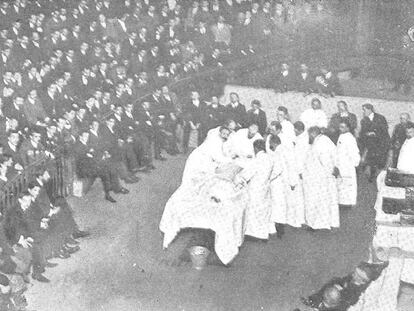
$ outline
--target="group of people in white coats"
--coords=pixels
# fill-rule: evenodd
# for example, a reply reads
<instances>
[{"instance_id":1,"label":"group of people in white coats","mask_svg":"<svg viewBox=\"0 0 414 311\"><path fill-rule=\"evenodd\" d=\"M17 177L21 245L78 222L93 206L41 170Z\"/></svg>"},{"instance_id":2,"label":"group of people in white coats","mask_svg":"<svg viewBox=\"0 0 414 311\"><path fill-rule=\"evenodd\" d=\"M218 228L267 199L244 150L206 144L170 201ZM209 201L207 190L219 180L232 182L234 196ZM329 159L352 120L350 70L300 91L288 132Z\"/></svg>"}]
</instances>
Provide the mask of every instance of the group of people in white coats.
<instances>
[{"instance_id":1,"label":"group of people in white coats","mask_svg":"<svg viewBox=\"0 0 414 311\"><path fill-rule=\"evenodd\" d=\"M221 126L210 130L205 141L189 155L184 171L182 185L187 184L193 188L201 179L214 175L217 168L227 164L237 165L241 168L231 179L237 189L247 192L244 234L260 239L268 239L271 234L276 234L282 238L285 225L299 228L303 226L311 230L339 228L340 224L339 205L355 206L357 197L357 187L356 168L361 160L356 140L346 119L340 121L340 135L336 145L324 134L322 113L320 102L312 101L312 111L302 115L318 114L319 118L307 118L305 123L301 121L290 123L287 107L278 107L278 121L271 122L265 137L260 134L256 124L238 129L235 121L229 120Z\"/></svg>"}]
</instances>

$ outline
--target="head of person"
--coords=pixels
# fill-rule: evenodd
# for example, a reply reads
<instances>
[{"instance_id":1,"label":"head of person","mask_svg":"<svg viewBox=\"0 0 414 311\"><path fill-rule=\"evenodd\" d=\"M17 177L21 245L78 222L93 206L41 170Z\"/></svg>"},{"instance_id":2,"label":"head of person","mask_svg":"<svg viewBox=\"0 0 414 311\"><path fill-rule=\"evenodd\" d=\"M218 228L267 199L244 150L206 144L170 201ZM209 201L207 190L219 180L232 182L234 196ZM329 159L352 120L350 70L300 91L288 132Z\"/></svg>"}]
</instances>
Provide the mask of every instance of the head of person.
<instances>
[{"instance_id":1,"label":"head of person","mask_svg":"<svg viewBox=\"0 0 414 311\"><path fill-rule=\"evenodd\" d=\"M356 268L352 274L352 278L351 282L356 285L362 286L370 282L374 277L374 272L369 263L363 262L356 267Z\"/></svg>"},{"instance_id":2,"label":"head of person","mask_svg":"<svg viewBox=\"0 0 414 311\"><path fill-rule=\"evenodd\" d=\"M41 134L38 130L34 129L35 130L32 130L30 137L33 142L35 143L39 143L41 139Z\"/></svg>"},{"instance_id":3,"label":"head of person","mask_svg":"<svg viewBox=\"0 0 414 311\"><path fill-rule=\"evenodd\" d=\"M258 100L256 99L252 101L251 104L251 108L256 111L260 110L261 106L261 102Z\"/></svg>"},{"instance_id":4,"label":"head of person","mask_svg":"<svg viewBox=\"0 0 414 311\"><path fill-rule=\"evenodd\" d=\"M346 102L344 101L340 101L337 103L337 107L340 114L341 113L348 112L348 107Z\"/></svg>"},{"instance_id":5,"label":"head of person","mask_svg":"<svg viewBox=\"0 0 414 311\"><path fill-rule=\"evenodd\" d=\"M211 99L211 102L212 106L216 107L219 106L219 100L217 96L213 96Z\"/></svg>"},{"instance_id":6,"label":"head of person","mask_svg":"<svg viewBox=\"0 0 414 311\"><path fill-rule=\"evenodd\" d=\"M43 182L45 182L49 181L51 176L50 175L49 171L47 169L42 172L40 172L39 177Z\"/></svg>"},{"instance_id":7,"label":"head of person","mask_svg":"<svg viewBox=\"0 0 414 311\"><path fill-rule=\"evenodd\" d=\"M24 101L23 97L19 96L17 96L14 100L15 105L21 107L23 106L24 102Z\"/></svg>"},{"instance_id":8,"label":"head of person","mask_svg":"<svg viewBox=\"0 0 414 311\"><path fill-rule=\"evenodd\" d=\"M258 133L259 129L257 124L253 124L249 126L248 131L248 138L250 139L252 138Z\"/></svg>"},{"instance_id":9,"label":"head of person","mask_svg":"<svg viewBox=\"0 0 414 311\"><path fill-rule=\"evenodd\" d=\"M341 292L340 288L339 288L334 285L327 287L324 291L322 297L323 298L322 302L325 308L331 309L332 308L338 307L341 301Z\"/></svg>"},{"instance_id":10,"label":"head of person","mask_svg":"<svg viewBox=\"0 0 414 311\"><path fill-rule=\"evenodd\" d=\"M8 139L9 143L15 146L17 146L19 142L20 138L20 133L19 135L18 131L11 131L8 137Z\"/></svg>"},{"instance_id":11,"label":"head of person","mask_svg":"<svg viewBox=\"0 0 414 311\"><path fill-rule=\"evenodd\" d=\"M41 189L39 184L35 181L33 181L29 183L28 187L28 191L32 197L32 198L36 199L39 194Z\"/></svg>"},{"instance_id":12,"label":"head of person","mask_svg":"<svg viewBox=\"0 0 414 311\"><path fill-rule=\"evenodd\" d=\"M150 108L150 103L146 101L147 102L143 102L142 105L143 109L145 110L149 110Z\"/></svg>"},{"instance_id":13,"label":"head of person","mask_svg":"<svg viewBox=\"0 0 414 311\"><path fill-rule=\"evenodd\" d=\"M114 117L109 117L106 121L106 126L107 124L108 128L113 128L115 124L115 120Z\"/></svg>"},{"instance_id":14,"label":"head of person","mask_svg":"<svg viewBox=\"0 0 414 311\"><path fill-rule=\"evenodd\" d=\"M407 139L411 139L414 138L414 123L409 121L408 123L407 121L406 128L406 133Z\"/></svg>"},{"instance_id":15,"label":"head of person","mask_svg":"<svg viewBox=\"0 0 414 311\"><path fill-rule=\"evenodd\" d=\"M193 91L192 93L191 91L191 99L194 100L199 100L200 96L198 92L197 91Z\"/></svg>"},{"instance_id":16,"label":"head of person","mask_svg":"<svg viewBox=\"0 0 414 311\"><path fill-rule=\"evenodd\" d=\"M230 94L230 102L233 103L237 102L239 101L239 97L237 93L233 92L231 93Z\"/></svg>"},{"instance_id":17,"label":"head of person","mask_svg":"<svg viewBox=\"0 0 414 311\"><path fill-rule=\"evenodd\" d=\"M276 136L280 134L282 130L282 126L281 126L280 122L276 121L272 121L269 126L268 131L270 135Z\"/></svg>"},{"instance_id":18,"label":"head of person","mask_svg":"<svg viewBox=\"0 0 414 311\"><path fill-rule=\"evenodd\" d=\"M275 151L277 147L281 144L281 141L279 137L274 135L271 135L269 139L269 146L270 150Z\"/></svg>"},{"instance_id":19,"label":"head of person","mask_svg":"<svg viewBox=\"0 0 414 311\"><path fill-rule=\"evenodd\" d=\"M339 130L341 134L344 134L350 132L351 126L349 121L347 120L349 119L342 118L340 121L339 126Z\"/></svg>"},{"instance_id":20,"label":"head of person","mask_svg":"<svg viewBox=\"0 0 414 311\"><path fill-rule=\"evenodd\" d=\"M231 132L230 131L227 127L223 126L221 126L219 130L219 134L220 138L224 141L227 141L229 136Z\"/></svg>"},{"instance_id":21,"label":"head of person","mask_svg":"<svg viewBox=\"0 0 414 311\"><path fill-rule=\"evenodd\" d=\"M89 132L85 130L81 132L79 136L79 140L83 143L86 144L88 142L89 138Z\"/></svg>"},{"instance_id":22,"label":"head of person","mask_svg":"<svg viewBox=\"0 0 414 311\"><path fill-rule=\"evenodd\" d=\"M372 104L365 104L362 106L363 112L364 117L369 117L373 112L374 114L374 108Z\"/></svg>"},{"instance_id":23,"label":"head of person","mask_svg":"<svg viewBox=\"0 0 414 311\"><path fill-rule=\"evenodd\" d=\"M410 114L408 113L401 113L400 116L400 123L402 124L406 124L411 121Z\"/></svg>"},{"instance_id":24,"label":"head of person","mask_svg":"<svg viewBox=\"0 0 414 311\"><path fill-rule=\"evenodd\" d=\"M5 177L7 173L8 167L7 163L9 159L3 156L0 156L0 176L1 176Z\"/></svg>"},{"instance_id":25,"label":"head of person","mask_svg":"<svg viewBox=\"0 0 414 311\"><path fill-rule=\"evenodd\" d=\"M315 127L311 127L308 129L309 139L309 143L312 144L313 144L317 136L318 137L321 133L321 129L319 127L313 126Z\"/></svg>"},{"instance_id":26,"label":"head of person","mask_svg":"<svg viewBox=\"0 0 414 311\"><path fill-rule=\"evenodd\" d=\"M18 201L20 206L23 211L27 210L30 206L32 198L29 192L27 191L23 191L18 197Z\"/></svg>"},{"instance_id":27,"label":"head of person","mask_svg":"<svg viewBox=\"0 0 414 311\"><path fill-rule=\"evenodd\" d=\"M296 136L298 136L302 134L303 132L304 134L305 128L304 123L300 121L298 121L294 123L294 129Z\"/></svg>"},{"instance_id":28,"label":"head of person","mask_svg":"<svg viewBox=\"0 0 414 311\"><path fill-rule=\"evenodd\" d=\"M311 106L313 110L320 110L322 106L321 103L321 101L317 98L313 98L311 102Z\"/></svg>"},{"instance_id":29,"label":"head of person","mask_svg":"<svg viewBox=\"0 0 414 311\"><path fill-rule=\"evenodd\" d=\"M236 130L237 126L236 122L234 120L230 119L226 120L226 121L223 126L230 130L230 132L234 132Z\"/></svg>"},{"instance_id":30,"label":"head of person","mask_svg":"<svg viewBox=\"0 0 414 311\"><path fill-rule=\"evenodd\" d=\"M255 154L257 154L262 151L265 151L266 149L266 144L264 140L263 139L259 139L259 140L254 141L253 145Z\"/></svg>"},{"instance_id":31,"label":"head of person","mask_svg":"<svg viewBox=\"0 0 414 311\"><path fill-rule=\"evenodd\" d=\"M283 106L279 106L277 110L277 118L279 122L290 119L289 118L288 110L287 108Z\"/></svg>"}]
</instances>

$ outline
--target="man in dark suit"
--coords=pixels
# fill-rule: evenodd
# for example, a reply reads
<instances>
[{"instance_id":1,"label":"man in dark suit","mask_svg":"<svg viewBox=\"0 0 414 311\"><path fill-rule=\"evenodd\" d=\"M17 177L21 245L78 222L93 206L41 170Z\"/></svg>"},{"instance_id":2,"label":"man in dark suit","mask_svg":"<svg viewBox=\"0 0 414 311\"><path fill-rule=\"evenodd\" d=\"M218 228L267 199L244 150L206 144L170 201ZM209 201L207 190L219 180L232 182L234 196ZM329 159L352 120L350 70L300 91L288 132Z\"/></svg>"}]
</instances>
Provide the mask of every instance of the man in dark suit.
<instances>
[{"instance_id":1,"label":"man in dark suit","mask_svg":"<svg viewBox=\"0 0 414 311\"><path fill-rule=\"evenodd\" d=\"M294 85L294 80L295 80L293 72L290 71L290 66L286 63L282 63L280 72L278 74L276 81L275 90L279 92L287 92L293 89Z\"/></svg>"},{"instance_id":2,"label":"man in dark suit","mask_svg":"<svg viewBox=\"0 0 414 311\"><path fill-rule=\"evenodd\" d=\"M232 92L231 94L230 92L230 102L227 106L227 119L231 119L235 121L238 125L238 127L245 127L247 122L247 116L245 106L240 103L239 97L237 93Z\"/></svg>"},{"instance_id":3,"label":"man in dark suit","mask_svg":"<svg viewBox=\"0 0 414 311\"><path fill-rule=\"evenodd\" d=\"M28 126L27 120L24 111L23 107L24 103L24 99L20 96L18 96L14 98L13 103L4 107L4 115L9 118L11 118L17 120L20 128L22 129Z\"/></svg>"},{"instance_id":4,"label":"man in dark suit","mask_svg":"<svg viewBox=\"0 0 414 311\"><path fill-rule=\"evenodd\" d=\"M388 126L386 118L379 114L374 112L374 107L370 104L363 104L363 110L364 116L361 122L361 129L359 137L359 142L363 151L362 154L363 161L367 168L367 171L370 181L374 180L376 171L384 168L385 167L390 146L390 137L388 131Z\"/></svg>"},{"instance_id":5,"label":"man in dark suit","mask_svg":"<svg viewBox=\"0 0 414 311\"><path fill-rule=\"evenodd\" d=\"M31 212L32 196L27 192L22 192L19 196L16 204L17 205L7 211L5 219L5 232L10 245L18 245L26 249L30 249L32 254L33 262L33 269L32 278L41 282L47 283L49 280L41 274L45 271L45 267L48 265L42 247L43 232L48 228L43 222L38 222Z\"/></svg>"},{"instance_id":6,"label":"man in dark suit","mask_svg":"<svg viewBox=\"0 0 414 311\"><path fill-rule=\"evenodd\" d=\"M140 127L147 137L151 145L151 149L154 148L154 158L163 161L166 159L161 155L162 141L162 137L161 132L159 127L158 118L157 112L152 108L150 102L142 102L142 109L143 110L139 111L138 118Z\"/></svg>"},{"instance_id":7,"label":"man in dark suit","mask_svg":"<svg viewBox=\"0 0 414 311\"><path fill-rule=\"evenodd\" d=\"M191 102L184 107L184 117L185 121L184 130L183 144L184 150L188 150L189 147L190 133L193 130L197 130L198 134L198 146L202 143L207 134L207 116L206 112L207 110L207 106L205 102L200 100L200 94L196 91L191 92Z\"/></svg>"},{"instance_id":8,"label":"man in dark suit","mask_svg":"<svg viewBox=\"0 0 414 311\"><path fill-rule=\"evenodd\" d=\"M88 144L89 136L89 131L82 131L78 140L73 147L75 158L77 173L78 177L91 179L90 180L92 184L98 176L101 180L104 188L105 198L108 202L116 203L115 199L110 195L110 191L114 191L116 193L120 193L125 194L129 192L128 190L120 186L118 174L110 165L108 159L111 157L107 151L99 152L93 148Z\"/></svg>"},{"instance_id":9,"label":"man in dark suit","mask_svg":"<svg viewBox=\"0 0 414 311\"><path fill-rule=\"evenodd\" d=\"M264 137L267 127L267 119L266 114L261 108L261 104L259 100L253 100L251 104L251 108L247 113L247 126L249 126L253 124L257 125L259 129L259 133Z\"/></svg>"},{"instance_id":10,"label":"man in dark suit","mask_svg":"<svg viewBox=\"0 0 414 311\"><path fill-rule=\"evenodd\" d=\"M315 91L315 79L314 75L310 72L307 65L305 64L301 64L295 82L297 91L302 92L306 94L309 94Z\"/></svg>"},{"instance_id":11,"label":"man in dark suit","mask_svg":"<svg viewBox=\"0 0 414 311\"><path fill-rule=\"evenodd\" d=\"M335 144L336 144L340 134L339 127L339 126L343 119L345 119L349 122L350 126L351 126L350 131L353 135L355 135L355 131L357 127L357 119L356 115L348 111L348 107L346 103L347 102L341 101L337 102L338 112L332 115L328 127L328 132L327 134Z\"/></svg>"},{"instance_id":12,"label":"man in dark suit","mask_svg":"<svg viewBox=\"0 0 414 311\"><path fill-rule=\"evenodd\" d=\"M19 165L22 170L23 166L23 162L19 149L20 136L19 132L15 131L11 131L8 136L7 142L3 144L3 154L10 156L12 158L14 163Z\"/></svg>"},{"instance_id":13,"label":"man in dark suit","mask_svg":"<svg viewBox=\"0 0 414 311\"><path fill-rule=\"evenodd\" d=\"M226 108L219 103L218 97L214 96L213 96L211 100L211 104L207 106L207 129L209 130L217 127L223 124L225 120L226 116Z\"/></svg>"}]
</instances>

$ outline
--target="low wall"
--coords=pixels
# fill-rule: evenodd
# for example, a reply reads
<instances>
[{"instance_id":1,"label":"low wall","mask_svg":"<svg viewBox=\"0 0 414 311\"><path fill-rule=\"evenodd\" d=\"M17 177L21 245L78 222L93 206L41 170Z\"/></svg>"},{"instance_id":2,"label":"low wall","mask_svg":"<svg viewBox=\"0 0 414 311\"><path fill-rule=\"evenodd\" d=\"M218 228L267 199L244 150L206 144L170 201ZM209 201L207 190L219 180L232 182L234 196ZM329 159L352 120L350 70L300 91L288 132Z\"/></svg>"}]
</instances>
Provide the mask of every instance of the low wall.
<instances>
[{"instance_id":1,"label":"low wall","mask_svg":"<svg viewBox=\"0 0 414 311\"><path fill-rule=\"evenodd\" d=\"M323 109L326 113L328 117L337 111L337 102L343 100L348 104L349 110L357 115L359 124L362 117L362 105L366 103L372 104L377 112L385 116L389 125L390 135L395 125L399 122L399 117L400 113L405 112L411 113L414 120L414 102L406 102L387 100L341 96L325 98L314 94L304 96L304 94L296 92L281 93L277 93L270 89L248 87L233 85L227 85L224 90L224 94L221 99L221 102L226 105L229 101L229 95L232 91L238 93L242 104L246 105L246 109L250 109L250 104L252 100L257 99L261 101L262 105L262 109L266 111L269 122L276 119L277 109L278 106L284 106L288 108L292 123L298 120L302 112L310 107L311 98L317 97L321 100Z\"/></svg>"}]
</instances>

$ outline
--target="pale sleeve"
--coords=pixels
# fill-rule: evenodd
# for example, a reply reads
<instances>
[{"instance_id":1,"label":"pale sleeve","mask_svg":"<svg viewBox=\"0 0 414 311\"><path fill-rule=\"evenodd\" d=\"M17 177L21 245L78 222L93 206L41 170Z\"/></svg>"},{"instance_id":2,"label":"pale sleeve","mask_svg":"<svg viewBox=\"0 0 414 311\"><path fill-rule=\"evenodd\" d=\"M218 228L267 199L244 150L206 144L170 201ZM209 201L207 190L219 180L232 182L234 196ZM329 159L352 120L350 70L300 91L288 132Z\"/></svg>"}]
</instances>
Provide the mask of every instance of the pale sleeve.
<instances>
[{"instance_id":1,"label":"pale sleeve","mask_svg":"<svg viewBox=\"0 0 414 311\"><path fill-rule=\"evenodd\" d=\"M359 164L361 159L359 149L357 145L356 139L353 138L350 140L348 153L351 161L354 166L357 167Z\"/></svg>"},{"instance_id":2,"label":"pale sleeve","mask_svg":"<svg viewBox=\"0 0 414 311\"><path fill-rule=\"evenodd\" d=\"M327 175L332 174L334 168L336 163L335 158L336 160L335 154L335 150L331 150L333 149L327 144L322 144L324 145L320 147L318 151L318 159L320 162Z\"/></svg>"}]
</instances>

